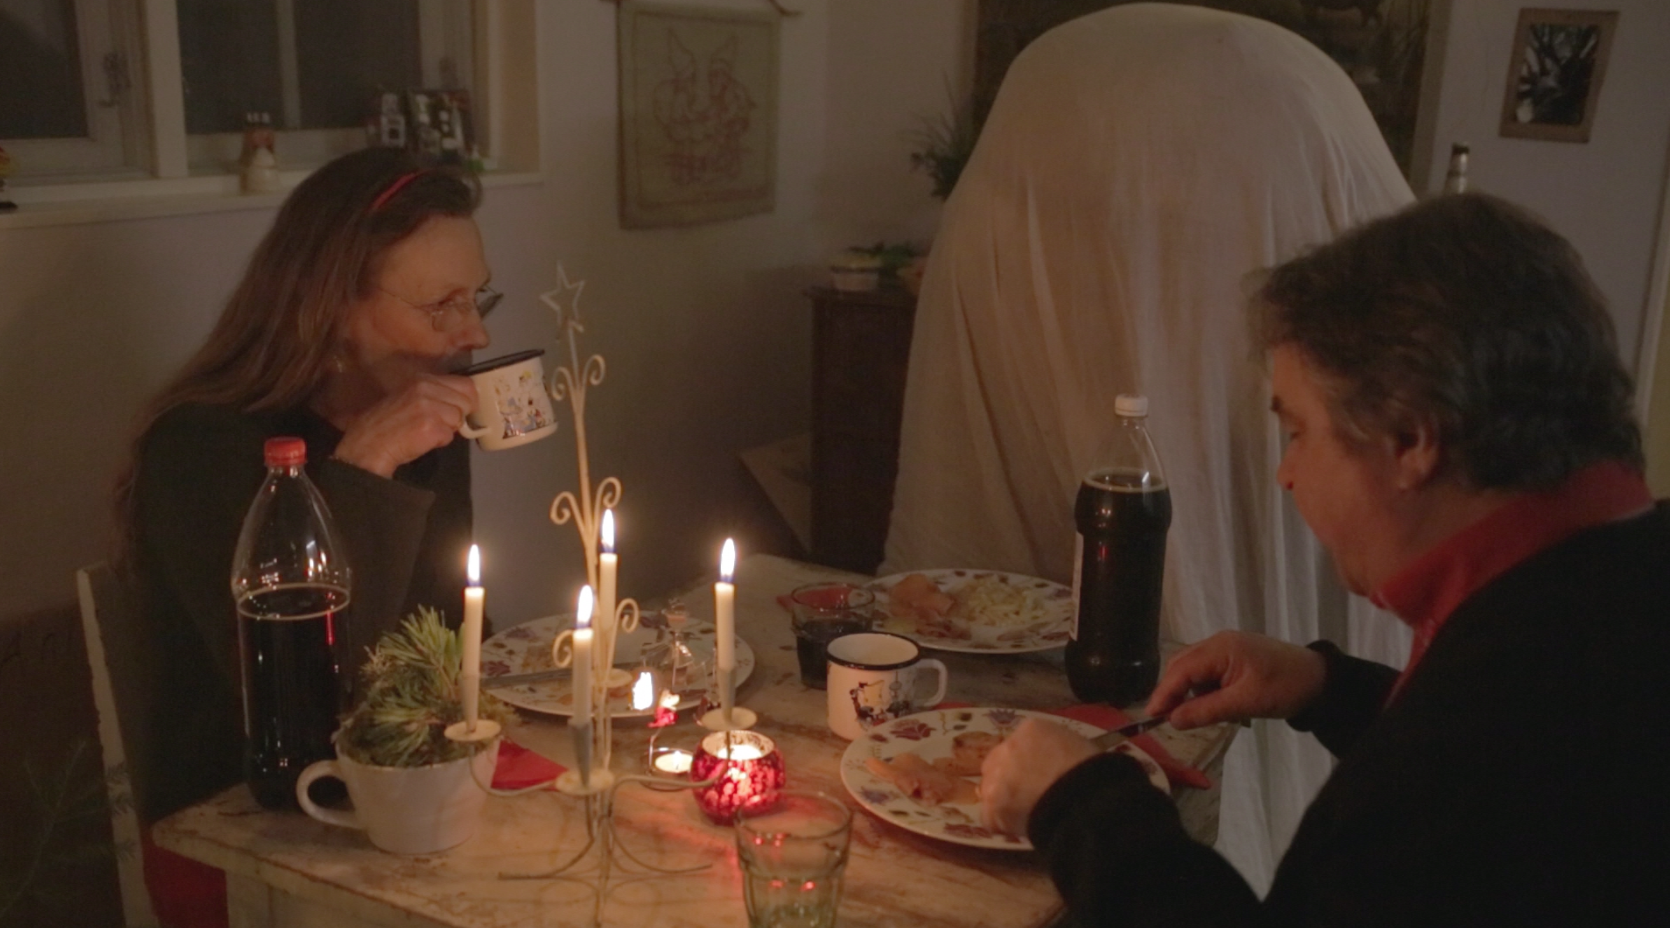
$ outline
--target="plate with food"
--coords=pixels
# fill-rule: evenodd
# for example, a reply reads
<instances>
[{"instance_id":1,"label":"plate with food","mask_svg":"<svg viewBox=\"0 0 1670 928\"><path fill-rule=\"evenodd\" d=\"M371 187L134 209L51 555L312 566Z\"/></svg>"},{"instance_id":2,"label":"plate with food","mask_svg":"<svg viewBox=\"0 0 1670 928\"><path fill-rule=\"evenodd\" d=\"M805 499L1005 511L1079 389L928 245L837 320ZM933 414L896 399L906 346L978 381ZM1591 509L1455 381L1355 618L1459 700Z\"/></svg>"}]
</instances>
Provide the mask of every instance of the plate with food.
<instances>
[{"instance_id":1,"label":"plate with food","mask_svg":"<svg viewBox=\"0 0 1670 928\"><path fill-rule=\"evenodd\" d=\"M1024 837L1013 837L988 829L981 822L978 788L981 766L986 755L1028 718L1041 718L1091 738L1105 731L1091 724L1046 713L1004 708L934 709L883 723L849 745L840 764L843 785L860 805L881 819L918 834L967 846L1024 851L1033 847ZM1150 756L1126 740L1111 750L1134 756L1157 789L1169 793L1166 776Z\"/></svg>"},{"instance_id":2,"label":"plate with food","mask_svg":"<svg viewBox=\"0 0 1670 928\"><path fill-rule=\"evenodd\" d=\"M1064 647L1069 639L1073 607L1072 590L1066 586L1039 578L997 571L962 569L942 569L892 575L866 585L874 593L882 630L897 632L928 648L949 651L983 653L1016 653L1041 651Z\"/></svg>"},{"instance_id":3,"label":"plate with food","mask_svg":"<svg viewBox=\"0 0 1670 928\"><path fill-rule=\"evenodd\" d=\"M494 677L553 671L552 645L557 635L573 627L573 614L540 618L506 629L481 642L482 686L492 688L493 694L508 704L533 711L567 716L573 712L573 694L569 675L494 688ZM699 659L698 670L680 692L680 707L695 707L710 685L709 670L715 647L715 628L710 622L689 621L684 630L684 640ZM666 644L672 633L654 615L646 614L637 630L618 634L614 659L615 667L632 672L657 646ZM634 711L631 705L631 683L609 690L608 702L614 719L653 716L654 707ZM740 686L752 674L757 659L749 645L740 636L736 638L736 684Z\"/></svg>"}]
</instances>

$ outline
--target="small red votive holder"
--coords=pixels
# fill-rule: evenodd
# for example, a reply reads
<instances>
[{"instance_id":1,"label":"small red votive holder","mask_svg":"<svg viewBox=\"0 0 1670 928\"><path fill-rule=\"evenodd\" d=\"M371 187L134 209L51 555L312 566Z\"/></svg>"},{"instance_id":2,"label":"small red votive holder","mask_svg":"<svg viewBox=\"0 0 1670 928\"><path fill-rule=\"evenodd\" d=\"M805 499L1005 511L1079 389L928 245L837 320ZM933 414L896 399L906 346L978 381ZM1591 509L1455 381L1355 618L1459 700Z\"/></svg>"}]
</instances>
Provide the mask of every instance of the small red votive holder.
<instances>
[{"instance_id":1,"label":"small red votive holder","mask_svg":"<svg viewBox=\"0 0 1670 928\"><path fill-rule=\"evenodd\" d=\"M786 777L783 759L770 738L752 731L723 731L712 733L703 739L692 761L689 777L696 782L715 779L712 784L695 789L694 794L699 808L714 824L729 825L736 810L759 803L784 786Z\"/></svg>"}]
</instances>

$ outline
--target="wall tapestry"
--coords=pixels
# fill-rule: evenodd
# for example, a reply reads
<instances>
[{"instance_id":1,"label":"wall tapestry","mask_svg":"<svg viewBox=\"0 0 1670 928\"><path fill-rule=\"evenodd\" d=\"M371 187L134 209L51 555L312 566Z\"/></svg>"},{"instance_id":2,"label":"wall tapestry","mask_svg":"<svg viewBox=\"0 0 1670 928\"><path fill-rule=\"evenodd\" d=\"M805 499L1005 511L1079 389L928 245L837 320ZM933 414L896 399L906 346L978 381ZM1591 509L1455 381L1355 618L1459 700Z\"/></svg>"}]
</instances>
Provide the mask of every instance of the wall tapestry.
<instances>
[{"instance_id":1,"label":"wall tapestry","mask_svg":"<svg viewBox=\"0 0 1670 928\"><path fill-rule=\"evenodd\" d=\"M618 28L621 153L621 224L627 229L705 223L774 210L779 66L779 14L665 5L628 0L619 6Z\"/></svg>"}]
</instances>

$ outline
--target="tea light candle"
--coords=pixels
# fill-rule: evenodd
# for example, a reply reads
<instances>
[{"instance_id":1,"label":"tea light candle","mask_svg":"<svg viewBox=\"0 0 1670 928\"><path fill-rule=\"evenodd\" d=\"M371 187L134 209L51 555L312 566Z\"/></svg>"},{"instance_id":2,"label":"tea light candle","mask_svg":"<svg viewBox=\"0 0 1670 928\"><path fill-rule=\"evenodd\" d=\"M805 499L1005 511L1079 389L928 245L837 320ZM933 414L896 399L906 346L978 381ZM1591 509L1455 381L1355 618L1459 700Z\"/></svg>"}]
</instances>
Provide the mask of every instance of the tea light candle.
<instances>
[{"instance_id":1,"label":"tea light candle","mask_svg":"<svg viewBox=\"0 0 1670 928\"><path fill-rule=\"evenodd\" d=\"M479 547L473 543L469 550L467 565L468 584L464 592L464 614L461 635L462 660L461 671L462 700L467 731L472 732L476 729L479 703L480 659L484 601L484 588L480 582L481 569Z\"/></svg>"},{"instance_id":2,"label":"tea light candle","mask_svg":"<svg viewBox=\"0 0 1670 928\"><path fill-rule=\"evenodd\" d=\"M653 763L655 770L663 774L676 775L682 775L690 771L693 761L693 755L689 752L682 749L672 748L663 751L656 756Z\"/></svg>"},{"instance_id":3,"label":"tea light candle","mask_svg":"<svg viewBox=\"0 0 1670 928\"><path fill-rule=\"evenodd\" d=\"M717 669L721 679L720 696L723 717L728 724L734 702L735 638L735 620L734 615L735 587L733 581L736 558L736 548L733 540L728 537L722 549L720 564L720 577L714 588L715 601Z\"/></svg>"},{"instance_id":4,"label":"tea light candle","mask_svg":"<svg viewBox=\"0 0 1670 928\"><path fill-rule=\"evenodd\" d=\"M693 791L698 806L715 824L728 824L736 810L765 801L774 792L785 786L786 774L783 759L770 738L753 731L723 731L712 733L703 739L691 765L690 777L697 782L713 779L713 783Z\"/></svg>"}]
</instances>

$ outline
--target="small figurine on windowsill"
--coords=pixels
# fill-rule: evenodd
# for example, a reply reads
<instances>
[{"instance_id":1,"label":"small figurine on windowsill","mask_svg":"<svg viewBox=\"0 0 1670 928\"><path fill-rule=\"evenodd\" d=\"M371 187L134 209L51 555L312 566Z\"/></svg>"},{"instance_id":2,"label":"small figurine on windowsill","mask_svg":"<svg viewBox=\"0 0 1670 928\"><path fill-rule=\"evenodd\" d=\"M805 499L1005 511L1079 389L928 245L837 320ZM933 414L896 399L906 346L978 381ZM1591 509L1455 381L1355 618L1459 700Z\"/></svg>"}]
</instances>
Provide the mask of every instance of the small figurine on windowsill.
<instances>
[{"instance_id":1,"label":"small figurine on windowsill","mask_svg":"<svg viewBox=\"0 0 1670 928\"><path fill-rule=\"evenodd\" d=\"M11 173L12 165L12 160L4 148L0 146L0 213L13 211L17 209L17 204L9 200L5 194L5 179Z\"/></svg>"}]
</instances>

